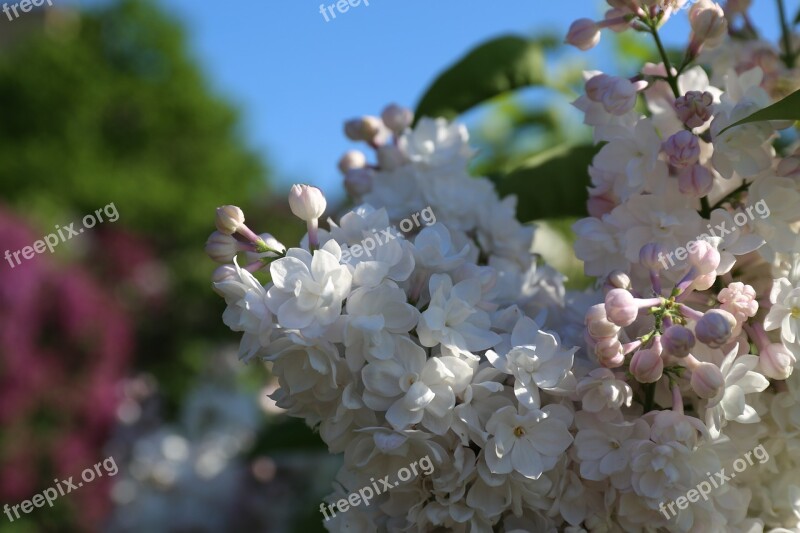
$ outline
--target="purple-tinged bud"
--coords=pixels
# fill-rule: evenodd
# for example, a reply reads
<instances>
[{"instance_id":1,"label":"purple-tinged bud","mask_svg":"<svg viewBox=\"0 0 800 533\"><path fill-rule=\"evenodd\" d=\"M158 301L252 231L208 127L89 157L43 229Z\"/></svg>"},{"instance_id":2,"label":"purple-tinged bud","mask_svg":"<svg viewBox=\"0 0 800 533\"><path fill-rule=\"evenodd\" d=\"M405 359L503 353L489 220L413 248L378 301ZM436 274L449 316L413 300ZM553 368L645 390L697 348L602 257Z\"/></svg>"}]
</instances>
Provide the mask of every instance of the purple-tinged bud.
<instances>
[{"instance_id":1,"label":"purple-tinged bud","mask_svg":"<svg viewBox=\"0 0 800 533\"><path fill-rule=\"evenodd\" d=\"M688 127L693 129L702 126L712 118L713 96L710 92L690 91L684 95L675 100L675 108L678 118Z\"/></svg>"},{"instance_id":2,"label":"purple-tinged bud","mask_svg":"<svg viewBox=\"0 0 800 533\"><path fill-rule=\"evenodd\" d=\"M237 279L238 277L237 271L233 265L227 264L229 265L223 265L217 268L212 274L212 283L220 283L230 279ZM222 295L220 292L215 290L215 291Z\"/></svg>"},{"instance_id":3,"label":"purple-tinged bud","mask_svg":"<svg viewBox=\"0 0 800 533\"><path fill-rule=\"evenodd\" d=\"M595 354L600 365L606 368L616 368L623 365L625 359L622 345L618 339L612 337L599 340L595 346Z\"/></svg>"},{"instance_id":4,"label":"purple-tinged bud","mask_svg":"<svg viewBox=\"0 0 800 533\"><path fill-rule=\"evenodd\" d=\"M694 164L699 160L700 152L700 147L698 138L693 134L686 130L681 130L671 136L664 142L662 147L671 165L677 168L684 168Z\"/></svg>"},{"instance_id":5,"label":"purple-tinged bud","mask_svg":"<svg viewBox=\"0 0 800 533\"><path fill-rule=\"evenodd\" d=\"M242 225L244 224L245 220L244 214L239 207L231 205L228 205L217 208L216 213L216 226L219 232L227 235L231 235L237 232Z\"/></svg>"},{"instance_id":6,"label":"purple-tinged bud","mask_svg":"<svg viewBox=\"0 0 800 533\"><path fill-rule=\"evenodd\" d=\"M572 45L584 51L593 48L599 43L601 35L600 32L600 26L592 20L586 18L582 18L573 22L570 27L564 43Z\"/></svg>"},{"instance_id":7,"label":"purple-tinged bud","mask_svg":"<svg viewBox=\"0 0 800 533\"><path fill-rule=\"evenodd\" d=\"M358 198L370 192L372 189L374 174L374 170L364 167L366 168L355 169L348 172L345 176L344 184L347 192L351 197Z\"/></svg>"},{"instance_id":8,"label":"purple-tinged bud","mask_svg":"<svg viewBox=\"0 0 800 533\"><path fill-rule=\"evenodd\" d=\"M362 152L357 150L352 150L345 153L340 160L338 166L343 175L346 175L348 171L365 167L367 163L366 155Z\"/></svg>"},{"instance_id":9,"label":"purple-tinged bud","mask_svg":"<svg viewBox=\"0 0 800 533\"><path fill-rule=\"evenodd\" d=\"M696 270L700 275L704 275L714 273L719 266L721 260L719 251L710 242L702 240L690 241L687 245L688 257L688 261Z\"/></svg>"},{"instance_id":10,"label":"purple-tinged bud","mask_svg":"<svg viewBox=\"0 0 800 533\"><path fill-rule=\"evenodd\" d=\"M585 91L588 98L593 101L598 103L602 102L603 95L611 83L613 83L613 77L606 74L598 74L587 80L585 87Z\"/></svg>"},{"instance_id":11,"label":"purple-tinged bud","mask_svg":"<svg viewBox=\"0 0 800 533\"><path fill-rule=\"evenodd\" d=\"M607 276L606 281L606 285L609 291L616 288L619 289L631 290L632 284L630 277L624 272L620 270L614 270Z\"/></svg>"},{"instance_id":12,"label":"purple-tinged bud","mask_svg":"<svg viewBox=\"0 0 800 533\"><path fill-rule=\"evenodd\" d=\"M710 0L698 0L692 7L689 12L689 19L692 30L692 36L690 46L690 54L695 55L699 49L704 43L710 46L716 46L727 33L727 21L724 13L721 7Z\"/></svg>"},{"instance_id":13,"label":"purple-tinged bud","mask_svg":"<svg viewBox=\"0 0 800 533\"><path fill-rule=\"evenodd\" d=\"M641 383L653 383L657 381L662 377L664 366L662 357L653 349L641 349L634 354L630 364L630 371L633 375L635 379Z\"/></svg>"},{"instance_id":14,"label":"purple-tinged bud","mask_svg":"<svg viewBox=\"0 0 800 533\"><path fill-rule=\"evenodd\" d=\"M764 375L769 378L779 380L784 380L791 376L794 367L796 363L796 357L790 350L780 343L770 343L760 349L759 358L759 368Z\"/></svg>"},{"instance_id":15,"label":"purple-tinged bud","mask_svg":"<svg viewBox=\"0 0 800 533\"><path fill-rule=\"evenodd\" d=\"M291 210L295 216L307 222L311 221L315 221L321 217L327 206L327 202L321 190L313 186L302 184L294 184L290 190L288 199Z\"/></svg>"},{"instance_id":16,"label":"purple-tinged bud","mask_svg":"<svg viewBox=\"0 0 800 533\"><path fill-rule=\"evenodd\" d=\"M205 251L208 256L216 262L223 263L230 263L240 250L239 242L231 235L225 234L216 230L209 237L205 246Z\"/></svg>"},{"instance_id":17,"label":"purple-tinged bud","mask_svg":"<svg viewBox=\"0 0 800 533\"><path fill-rule=\"evenodd\" d=\"M382 112L381 117L386 127L396 134L400 134L413 124L414 114L410 109L394 104L390 104Z\"/></svg>"},{"instance_id":18,"label":"purple-tinged bud","mask_svg":"<svg viewBox=\"0 0 800 533\"><path fill-rule=\"evenodd\" d=\"M684 168L680 172L678 176L679 192L695 198L700 198L707 195L712 190L714 178L712 173L701 164L695 164Z\"/></svg>"},{"instance_id":19,"label":"purple-tinged bud","mask_svg":"<svg viewBox=\"0 0 800 533\"><path fill-rule=\"evenodd\" d=\"M694 290L698 291L702 291L710 289L714 284L717 277L716 272L712 272L702 275L698 275L692 280L691 286Z\"/></svg>"},{"instance_id":20,"label":"purple-tinged bud","mask_svg":"<svg viewBox=\"0 0 800 533\"><path fill-rule=\"evenodd\" d=\"M372 116L366 116L359 118L350 120L346 122L344 128L345 134L350 140L359 141L372 142L381 131L382 122L379 118Z\"/></svg>"},{"instance_id":21,"label":"purple-tinged bud","mask_svg":"<svg viewBox=\"0 0 800 533\"><path fill-rule=\"evenodd\" d=\"M653 242L646 244L640 249L639 258L639 262L646 268L650 270L658 271L665 268L665 263L663 247L657 243Z\"/></svg>"},{"instance_id":22,"label":"purple-tinged bud","mask_svg":"<svg viewBox=\"0 0 800 533\"><path fill-rule=\"evenodd\" d=\"M620 330L620 327L610 322L606 316L604 304L596 304L589 309L585 318L585 323L590 334L596 341L604 338L611 337L615 338Z\"/></svg>"},{"instance_id":23,"label":"purple-tinged bud","mask_svg":"<svg viewBox=\"0 0 800 533\"><path fill-rule=\"evenodd\" d=\"M615 8L606 11L604 18L604 26L616 33L623 32L631 27L631 23L627 16L629 12L623 9Z\"/></svg>"},{"instance_id":24,"label":"purple-tinged bud","mask_svg":"<svg viewBox=\"0 0 800 533\"><path fill-rule=\"evenodd\" d=\"M623 115L635 107L638 93L637 86L627 79L613 76L606 86L606 90L602 93L602 97L601 101L603 106L608 113L619 116Z\"/></svg>"},{"instance_id":25,"label":"purple-tinged bud","mask_svg":"<svg viewBox=\"0 0 800 533\"><path fill-rule=\"evenodd\" d=\"M694 346L696 342L695 337L691 330L681 325L674 325L666 329L661 339L664 352L668 355L679 358L686 357Z\"/></svg>"},{"instance_id":26,"label":"purple-tinged bud","mask_svg":"<svg viewBox=\"0 0 800 533\"><path fill-rule=\"evenodd\" d=\"M695 335L698 341L712 348L719 348L728 343L731 338L732 333L737 324L734 316L728 312L720 309L712 309L704 314L697 322L695 328Z\"/></svg>"},{"instance_id":27,"label":"purple-tinged bud","mask_svg":"<svg viewBox=\"0 0 800 533\"><path fill-rule=\"evenodd\" d=\"M267 232L259 235L264 247L268 248L276 251L248 252L247 251L246 256L248 263L253 263L264 258L274 258L279 256L278 252L284 252L287 248L273 236Z\"/></svg>"},{"instance_id":28,"label":"purple-tinged bud","mask_svg":"<svg viewBox=\"0 0 800 533\"><path fill-rule=\"evenodd\" d=\"M636 319L638 315L638 307L633 296L629 291L622 289L613 289L606 295L605 302L605 308L608 319L615 324L621 327L625 327L633 323Z\"/></svg>"},{"instance_id":29,"label":"purple-tinged bud","mask_svg":"<svg viewBox=\"0 0 800 533\"><path fill-rule=\"evenodd\" d=\"M692 370L692 374L690 382L690 386L699 397L703 399L708 399L713 398L722 391L725 385L724 378L719 368L715 364L704 362L696 365Z\"/></svg>"},{"instance_id":30,"label":"purple-tinged bud","mask_svg":"<svg viewBox=\"0 0 800 533\"><path fill-rule=\"evenodd\" d=\"M408 159L405 153L398 147L392 144L387 144L377 149L378 163L381 170L386 171L393 170L402 166L408 162Z\"/></svg>"}]
</instances>

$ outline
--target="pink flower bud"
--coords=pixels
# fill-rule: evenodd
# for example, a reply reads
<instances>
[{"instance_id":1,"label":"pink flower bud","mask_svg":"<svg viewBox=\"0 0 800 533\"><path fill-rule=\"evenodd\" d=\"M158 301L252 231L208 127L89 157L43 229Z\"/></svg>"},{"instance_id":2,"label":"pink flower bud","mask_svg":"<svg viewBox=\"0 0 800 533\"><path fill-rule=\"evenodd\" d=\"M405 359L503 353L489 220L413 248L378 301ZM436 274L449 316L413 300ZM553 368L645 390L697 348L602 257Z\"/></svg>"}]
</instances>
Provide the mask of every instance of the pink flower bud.
<instances>
[{"instance_id":1,"label":"pink flower bud","mask_svg":"<svg viewBox=\"0 0 800 533\"><path fill-rule=\"evenodd\" d=\"M730 340L733 330L736 326L736 321L734 317L726 311L719 309L712 309L704 314L696 324L695 329L695 335L698 341L712 348L719 348L724 345Z\"/></svg>"},{"instance_id":2,"label":"pink flower bud","mask_svg":"<svg viewBox=\"0 0 800 533\"><path fill-rule=\"evenodd\" d=\"M414 113L409 109L395 104L391 104L382 111L381 117L387 128L397 134L401 133L412 125L414 117Z\"/></svg>"},{"instance_id":3,"label":"pink flower bud","mask_svg":"<svg viewBox=\"0 0 800 533\"><path fill-rule=\"evenodd\" d=\"M699 160L700 152L700 147L698 138L693 134L686 130L681 130L671 136L662 146L670 164L678 168L684 168L694 164Z\"/></svg>"},{"instance_id":4,"label":"pink flower bud","mask_svg":"<svg viewBox=\"0 0 800 533\"><path fill-rule=\"evenodd\" d=\"M636 319L638 315L638 308L634 297L629 291L622 289L613 289L606 295L605 302L605 308L608 319L615 324L621 327L625 327L633 323Z\"/></svg>"},{"instance_id":5,"label":"pink flower bud","mask_svg":"<svg viewBox=\"0 0 800 533\"><path fill-rule=\"evenodd\" d=\"M632 283L629 276L625 272L618 270L614 270L607 276L605 286L609 291L616 288L621 289L630 290L632 286Z\"/></svg>"},{"instance_id":6,"label":"pink flower bud","mask_svg":"<svg viewBox=\"0 0 800 533\"><path fill-rule=\"evenodd\" d=\"M664 366L662 357L655 351L651 349L641 349L634 354L630 364L630 371L633 375L635 379L641 383L653 383L657 381L662 377Z\"/></svg>"},{"instance_id":7,"label":"pink flower bud","mask_svg":"<svg viewBox=\"0 0 800 533\"><path fill-rule=\"evenodd\" d=\"M602 94L601 101L603 106L608 113L619 116L623 115L635 107L637 98L637 87L626 78L613 77Z\"/></svg>"},{"instance_id":8,"label":"pink flower bud","mask_svg":"<svg viewBox=\"0 0 800 533\"><path fill-rule=\"evenodd\" d=\"M604 94L608 87L613 81L613 77L606 74L598 74L588 80L585 85L585 91L588 98L595 102L601 102Z\"/></svg>"},{"instance_id":9,"label":"pink flower bud","mask_svg":"<svg viewBox=\"0 0 800 533\"><path fill-rule=\"evenodd\" d=\"M217 208L216 213L216 226L220 233L231 235L237 232L240 227L244 224L245 220L244 214L239 207L231 205L228 205Z\"/></svg>"},{"instance_id":10,"label":"pink flower bud","mask_svg":"<svg viewBox=\"0 0 800 533\"><path fill-rule=\"evenodd\" d=\"M320 189L312 186L301 184L296 184L291 187L288 200L291 210L295 216L307 222L319 219L325 211L327 205L326 200Z\"/></svg>"},{"instance_id":11,"label":"pink flower bud","mask_svg":"<svg viewBox=\"0 0 800 533\"><path fill-rule=\"evenodd\" d=\"M691 241L687 244L688 258L689 263L696 269L699 274L703 275L715 272L720 263L720 255L718 250L711 244L704 240L699 240L695 241Z\"/></svg>"},{"instance_id":12,"label":"pink flower bud","mask_svg":"<svg viewBox=\"0 0 800 533\"><path fill-rule=\"evenodd\" d=\"M595 354L601 366L608 368L616 368L622 366L624 363L624 356L622 346L618 339L612 337L608 338L600 339L595 346Z\"/></svg>"},{"instance_id":13,"label":"pink flower bud","mask_svg":"<svg viewBox=\"0 0 800 533\"><path fill-rule=\"evenodd\" d=\"M339 161L338 167L342 174L347 174L347 172L354 169L363 168L367 163L366 157L363 152L356 150L352 150L345 153Z\"/></svg>"},{"instance_id":14,"label":"pink flower bud","mask_svg":"<svg viewBox=\"0 0 800 533\"><path fill-rule=\"evenodd\" d=\"M713 398L723 389L725 384L723 376L719 368L714 364L703 362L693 368L690 385L694 391L700 398L705 399Z\"/></svg>"},{"instance_id":15,"label":"pink flower bud","mask_svg":"<svg viewBox=\"0 0 800 533\"><path fill-rule=\"evenodd\" d=\"M408 162L407 156L405 154L400 148L392 144L387 144L379 148L377 152L380 169L384 171L392 170L404 165Z\"/></svg>"},{"instance_id":16,"label":"pink flower bud","mask_svg":"<svg viewBox=\"0 0 800 533\"><path fill-rule=\"evenodd\" d=\"M714 178L712 173L702 165L698 164L693 164L682 169L678 176L679 192L695 198L700 198L707 195L712 190Z\"/></svg>"},{"instance_id":17,"label":"pink flower bud","mask_svg":"<svg viewBox=\"0 0 800 533\"><path fill-rule=\"evenodd\" d=\"M646 268L650 270L658 271L664 268L666 261L664 258L663 247L657 243L650 242L642 247L639 254L639 262Z\"/></svg>"},{"instance_id":18,"label":"pink flower bud","mask_svg":"<svg viewBox=\"0 0 800 533\"><path fill-rule=\"evenodd\" d=\"M623 32L631 27L631 22L625 17L630 11L618 8L614 8L606 11L604 18L605 25L604 26L616 33Z\"/></svg>"},{"instance_id":19,"label":"pink flower bud","mask_svg":"<svg viewBox=\"0 0 800 533\"><path fill-rule=\"evenodd\" d=\"M734 282L721 290L717 298L722 305L720 307L734 316L739 324L743 323L748 318L755 316L759 307L755 290L752 286L739 282Z\"/></svg>"},{"instance_id":20,"label":"pink flower bud","mask_svg":"<svg viewBox=\"0 0 800 533\"><path fill-rule=\"evenodd\" d=\"M601 35L599 26L593 20L582 18L572 22L564 43L572 45L584 51L593 48L599 43Z\"/></svg>"},{"instance_id":21,"label":"pink flower bud","mask_svg":"<svg viewBox=\"0 0 800 533\"><path fill-rule=\"evenodd\" d=\"M675 100L675 109L678 117L688 128L696 128L702 126L708 122L712 116L713 96L710 92L690 91L684 95Z\"/></svg>"},{"instance_id":22,"label":"pink flower bud","mask_svg":"<svg viewBox=\"0 0 800 533\"><path fill-rule=\"evenodd\" d=\"M681 325L674 325L666 329L666 330L661 338L663 350L667 354L678 358L682 358L687 356L695 344L695 337L691 330Z\"/></svg>"},{"instance_id":23,"label":"pink flower bud","mask_svg":"<svg viewBox=\"0 0 800 533\"><path fill-rule=\"evenodd\" d=\"M689 14L689 19L692 30L692 43L698 46L704 43L710 46L718 44L727 31L727 22L722 8L717 4L709 0L698 0L691 8Z\"/></svg>"},{"instance_id":24,"label":"pink flower bud","mask_svg":"<svg viewBox=\"0 0 800 533\"><path fill-rule=\"evenodd\" d=\"M607 320L604 304L598 304L591 307L587 313L585 320L589 333L597 340L609 337L616 337L621 328Z\"/></svg>"},{"instance_id":25,"label":"pink flower bud","mask_svg":"<svg viewBox=\"0 0 800 533\"><path fill-rule=\"evenodd\" d=\"M359 118L350 120L346 122L344 127L345 135L351 140L373 142L381 130L382 122L379 118L371 116L366 116Z\"/></svg>"},{"instance_id":26,"label":"pink flower bud","mask_svg":"<svg viewBox=\"0 0 800 533\"><path fill-rule=\"evenodd\" d=\"M599 195L591 195L587 203L587 209L591 217L600 218L605 214L610 213L619 203L608 193Z\"/></svg>"},{"instance_id":27,"label":"pink flower bud","mask_svg":"<svg viewBox=\"0 0 800 533\"><path fill-rule=\"evenodd\" d=\"M694 290L701 291L707 290L713 286L715 282L717 277L716 272L712 272L704 275L697 275L692 282L691 286Z\"/></svg>"},{"instance_id":28,"label":"pink flower bud","mask_svg":"<svg viewBox=\"0 0 800 533\"><path fill-rule=\"evenodd\" d=\"M779 380L785 380L792 374L796 361L795 355L781 343L772 343L762 347L759 354L759 368L764 375L769 378Z\"/></svg>"},{"instance_id":29,"label":"pink flower bud","mask_svg":"<svg viewBox=\"0 0 800 533\"><path fill-rule=\"evenodd\" d=\"M373 169L363 168L350 170L345 176L344 185L347 192L351 197L358 198L370 192L372 188L374 173Z\"/></svg>"},{"instance_id":30,"label":"pink flower bud","mask_svg":"<svg viewBox=\"0 0 800 533\"><path fill-rule=\"evenodd\" d=\"M214 284L223 282L229 279L235 279L238 277L236 269L233 265L224 265L217 268L212 274L212 281ZM217 293L223 296L225 295L218 290L214 289Z\"/></svg>"},{"instance_id":31,"label":"pink flower bud","mask_svg":"<svg viewBox=\"0 0 800 533\"><path fill-rule=\"evenodd\" d=\"M205 246L205 251L208 256L216 262L223 263L231 263L240 249L238 241L231 235L225 234L215 230L209 237Z\"/></svg>"}]
</instances>

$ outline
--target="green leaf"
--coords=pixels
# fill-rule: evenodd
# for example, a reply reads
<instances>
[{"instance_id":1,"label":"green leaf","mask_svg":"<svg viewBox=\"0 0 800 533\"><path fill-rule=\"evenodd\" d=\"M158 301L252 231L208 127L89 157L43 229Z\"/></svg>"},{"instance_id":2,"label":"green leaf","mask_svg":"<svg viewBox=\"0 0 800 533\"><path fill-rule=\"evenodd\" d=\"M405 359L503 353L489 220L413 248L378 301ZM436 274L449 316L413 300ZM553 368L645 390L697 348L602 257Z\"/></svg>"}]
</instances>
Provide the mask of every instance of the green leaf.
<instances>
[{"instance_id":1,"label":"green leaf","mask_svg":"<svg viewBox=\"0 0 800 533\"><path fill-rule=\"evenodd\" d=\"M443 117L451 119L469 109L496 96L519 88L543 83L545 63L543 48L540 43L516 36L503 36L484 43L473 49L464 57L440 75L427 90L417 106L416 117Z\"/></svg>"},{"instance_id":2,"label":"green leaf","mask_svg":"<svg viewBox=\"0 0 800 533\"><path fill-rule=\"evenodd\" d=\"M504 176L496 179L498 192L502 195L513 194L518 195L517 218L524 222L536 219L573 216L582 217L587 215L586 204L588 197L587 187L591 184L587 169L599 148L591 145L568 146L564 145L538 154Z\"/></svg>"},{"instance_id":3,"label":"green leaf","mask_svg":"<svg viewBox=\"0 0 800 533\"><path fill-rule=\"evenodd\" d=\"M799 10L794 20L794 25L796 25L800 24L800 10Z\"/></svg>"},{"instance_id":4,"label":"green leaf","mask_svg":"<svg viewBox=\"0 0 800 533\"><path fill-rule=\"evenodd\" d=\"M779 101L748 116L728 126L719 132L720 134L731 128L741 125L755 122L779 120L800 120L800 90L798 90Z\"/></svg>"}]
</instances>

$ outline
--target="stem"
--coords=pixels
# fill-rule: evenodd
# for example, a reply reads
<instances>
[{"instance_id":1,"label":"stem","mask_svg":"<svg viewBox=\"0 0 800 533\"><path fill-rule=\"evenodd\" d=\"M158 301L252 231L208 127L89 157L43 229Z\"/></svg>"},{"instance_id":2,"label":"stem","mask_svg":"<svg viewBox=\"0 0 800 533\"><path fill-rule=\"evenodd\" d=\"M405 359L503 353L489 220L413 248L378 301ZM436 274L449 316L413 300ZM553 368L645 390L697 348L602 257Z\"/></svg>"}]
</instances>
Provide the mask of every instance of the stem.
<instances>
[{"instance_id":1,"label":"stem","mask_svg":"<svg viewBox=\"0 0 800 533\"><path fill-rule=\"evenodd\" d=\"M712 211L720 207L726 202L733 198L734 196L740 192L747 190L750 185L746 180L742 180L744 182L730 193L716 203L711 208Z\"/></svg>"},{"instance_id":2,"label":"stem","mask_svg":"<svg viewBox=\"0 0 800 533\"><path fill-rule=\"evenodd\" d=\"M704 218L709 218L711 213L711 209L708 198L709 197L705 196L700 199L701 203L701 210L700 215Z\"/></svg>"},{"instance_id":3,"label":"stem","mask_svg":"<svg viewBox=\"0 0 800 533\"><path fill-rule=\"evenodd\" d=\"M791 36L791 32L788 24L783 0L777 0L779 14L782 31L782 36L785 52L783 58L785 64L787 68L792 69L795 64L795 55L792 49Z\"/></svg>"},{"instance_id":4,"label":"stem","mask_svg":"<svg viewBox=\"0 0 800 533\"><path fill-rule=\"evenodd\" d=\"M645 395L644 412L646 413L653 410L655 393L656 383L649 383L651 384L642 385L645 391Z\"/></svg>"},{"instance_id":5,"label":"stem","mask_svg":"<svg viewBox=\"0 0 800 533\"><path fill-rule=\"evenodd\" d=\"M663 62L667 73L666 77L676 99L680 97L680 92L677 84L677 80L672 71L672 66L655 25L650 25L650 29Z\"/></svg>"}]
</instances>

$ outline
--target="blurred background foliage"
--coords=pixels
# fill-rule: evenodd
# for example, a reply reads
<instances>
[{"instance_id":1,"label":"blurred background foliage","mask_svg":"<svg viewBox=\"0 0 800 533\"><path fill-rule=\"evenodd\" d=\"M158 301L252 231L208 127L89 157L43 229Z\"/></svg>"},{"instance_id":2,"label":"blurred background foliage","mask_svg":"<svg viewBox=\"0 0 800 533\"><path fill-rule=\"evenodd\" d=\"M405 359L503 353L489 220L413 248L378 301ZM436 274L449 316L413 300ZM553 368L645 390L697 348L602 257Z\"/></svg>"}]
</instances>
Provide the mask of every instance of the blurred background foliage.
<instances>
[{"instance_id":1,"label":"blurred background foliage","mask_svg":"<svg viewBox=\"0 0 800 533\"><path fill-rule=\"evenodd\" d=\"M214 431L196 433L185 420L205 416L217 421L244 398L259 410L256 420L242 421L235 465L256 497L244 507L208 508L210 512L256 517L249 527L267 531L322 531L318 505L335 471L312 430L279 414L265 397L273 385L265 368L256 364L233 371L215 357L237 340L218 319L225 305L210 289L209 277L214 266L203 254L203 243L213 228L214 207L231 202L245 209L250 227L268 231L285 244L298 243L304 227L290 216L283 192L272 194L268 162L242 136L240 112L216 93L188 49L181 23L168 17L154 0L120 0L98 10L39 10L11 25L0 17L0 211L6 231L0 231L0 250L16 250L47 234L113 202L120 218L59 247L54 255L35 257L36 268L11 270L5 262L0 273L0 308L13 314L24 304L37 328L22 328L11 319L0 326L0 384L19 381L20 357L40 358L52 381L30 379L29 396L57 378L79 363L90 368L68 382L72 390L85 391L95 384L101 390L88 405L60 404L57 396L30 411L7 407L24 401L24 388L0 397L5 406L0 449L0 503L16 503L51 485L52 475L69 476L106 456L108 448L133 465L155 460L133 444L162 435L167 446L150 453L169 466L178 456L206 453L193 442L214 442ZM440 73L418 100L417 115L456 117L468 123L476 151L474 174L491 176L502 194L517 194L519 219L540 225L534 250L566 275L574 289L588 284L571 250L570 225L585 213L587 168L595 150L588 129L581 126L567 104L579 94L583 64L566 55L557 35L508 35L478 45ZM107 523L109 485L98 495L60 501L57 513L44 508L11 525L0 515L0 531L98 531L106 523L109 531L136 531L134 517L117 514ZM99 401L106 411L81 453L58 455L67 428L46 422L60 418L80 424ZM65 337L86 335L74 317L102 324L101 317L130 335L111 335L103 353L77 341L66 350L54 349ZM191 505L193 492L174 494L204 482L175 470L171 493L157 475L154 493L172 505ZM147 481L130 477L114 499L118 502L147 490ZM636 57L656 57L636 38L624 38L617 46ZM219 405L197 405L194 399L213 382ZM98 295L87 304L64 288L73 286ZM37 440L49 443L33 454L22 454L20 449ZM113 371L93 373L92 364L102 367L105 357L116 361ZM211 525L187 529L164 525L163 531L216 531ZM208 485L209 489L230 492L229 485ZM9 427L25 428L25 441Z\"/></svg>"}]
</instances>

